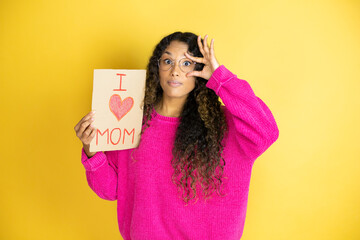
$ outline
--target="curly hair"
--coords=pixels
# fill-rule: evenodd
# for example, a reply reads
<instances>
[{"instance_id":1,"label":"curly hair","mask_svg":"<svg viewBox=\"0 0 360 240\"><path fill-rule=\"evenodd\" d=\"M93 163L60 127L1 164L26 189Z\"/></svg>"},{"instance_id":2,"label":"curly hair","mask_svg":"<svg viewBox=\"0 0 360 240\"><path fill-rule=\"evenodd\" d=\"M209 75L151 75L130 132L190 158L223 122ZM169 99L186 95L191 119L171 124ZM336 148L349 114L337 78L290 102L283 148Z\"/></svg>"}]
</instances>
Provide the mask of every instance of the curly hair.
<instances>
[{"instance_id":1,"label":"curly hair","mask_svg":"<svg viewBox=\"0 0 360 240\"><path fill-rule=\"evenodd\" d=\"M213 90L206 87L206 80L202 78L196 77L195 82L195 88L189 93L180 115L180 122L176 132L174 146L172 151L173 157L171 161L174 171L172 176L172 180L182 194L183 199L186 204L195 198L198 200L196 189L197 184L200 183L202 188L205 199L209 198L215 189L219 195L224 196L221 192L221 186L225 161L222 156L223 148L222 141L227 130L226 120L218 97ZM150 125L149 123L155 106L161 101L162 97L163 91L160 85L159 76L158 60L172 41L179 41L187 44L189 52L196 57L203 57L197 43L197 35L189 32L174 32L161 40L155 48L147 66L146 85L144 103L144 117L142 134ZM195 64L195 70L202 70L204 66L203 64Z\"/></svg>"}]
</instances>

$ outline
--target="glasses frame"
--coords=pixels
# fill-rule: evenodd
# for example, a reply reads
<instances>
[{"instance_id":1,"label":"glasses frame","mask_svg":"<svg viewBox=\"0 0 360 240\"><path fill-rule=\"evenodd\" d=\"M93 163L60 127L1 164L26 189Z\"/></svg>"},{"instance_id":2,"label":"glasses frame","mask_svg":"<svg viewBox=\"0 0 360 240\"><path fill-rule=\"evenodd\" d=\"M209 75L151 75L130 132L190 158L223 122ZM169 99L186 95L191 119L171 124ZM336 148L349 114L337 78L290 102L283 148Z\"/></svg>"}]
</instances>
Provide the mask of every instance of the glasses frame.
<instances>
[{"instance_id":1,"label":"glasses frame","mask_svg":"<svg viewBox=\"0 0 360 240\"><path fill-rule=\"evenodd\" d=\"M180 70L185 73L189 73L187 72L186 72L181 68L180 61L184 59L187 59L191 61L194 65L194 70L195 68L196 62L195 62L188 58L184 57L180 59L177 62L178 65ZM158 60L158 64L159 70L166 71L168 71L175 66L175 61L171 58L170 57L168 58L172 60L171 67L169 69L165 70L164 70L160 68L160 64L161 56ZM191 72L190 70L189 72Z\"/></svg>"}]
</instances>

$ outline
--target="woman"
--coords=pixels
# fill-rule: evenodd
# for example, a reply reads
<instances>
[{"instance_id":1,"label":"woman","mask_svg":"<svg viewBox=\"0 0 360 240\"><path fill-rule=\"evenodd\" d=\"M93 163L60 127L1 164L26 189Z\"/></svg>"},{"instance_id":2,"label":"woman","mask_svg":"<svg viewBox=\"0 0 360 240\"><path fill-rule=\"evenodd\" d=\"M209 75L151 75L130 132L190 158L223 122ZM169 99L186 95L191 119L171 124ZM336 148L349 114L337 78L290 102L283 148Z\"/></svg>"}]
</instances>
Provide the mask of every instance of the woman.
<instances>
[{"instance_id":1,"label":"woman","mask_svg":"<svg viewBox=\"0 0 360 240\"><path fill-rule=\"evenodd\" d=\"M89 145L95 134L96 129L91 123L94 117L93 112L86 115L74 128L83 145L82 160L89 185L98 196L107 200L117 200L118 222L121 234L125 240L132 239L241 239L245 220L248 195L251 172L254 161L277 140L279 132L272 113L262 100L256 96L248 83L244 80L238 78L216 60L213 39L208 47L207 35L202 39L191 33L176 32L162 39L155 49L147 67L143 128L139 146L134 149L93 153L89 152ZM219 96L226 106L220 106Z\"/></svg>"}]
</instances>

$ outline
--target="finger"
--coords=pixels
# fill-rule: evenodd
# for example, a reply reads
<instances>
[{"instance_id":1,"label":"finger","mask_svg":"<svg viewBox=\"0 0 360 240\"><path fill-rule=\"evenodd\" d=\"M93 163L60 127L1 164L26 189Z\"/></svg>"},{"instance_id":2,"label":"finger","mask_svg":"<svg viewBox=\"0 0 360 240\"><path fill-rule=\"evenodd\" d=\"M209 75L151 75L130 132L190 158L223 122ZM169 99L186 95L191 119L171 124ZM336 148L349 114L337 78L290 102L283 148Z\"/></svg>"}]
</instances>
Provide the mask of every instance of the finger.
<instances>
[{"instance_id":1,"label":"finger","mask_svg":"<svg viewBox=\"0 0 360 240\"><path fill-rule=\"evenodd\" d=\"M80 138L82 137L84 132L94 120L93 118L92 118L88 120L83 122L83 124L82 122L78 131L77 130L77 134Z\"/></svg>"},{"instance_id":2,"label":"finger","mask_svg":"<svg viewBox=\"0 0 360 240\"><path fill-rule=\"evenodd\" d=\"M205 54L201 40L201 36L199 34L197 41L198 41L199 49L203 56L205 55Z\"/></svg>"},{"instance_id":3,"label":"finger","mask_svg":"<svg viewBox=\"0 0 360 240\"><path fill-rule=\"evenodd\" d=\"M203 47L204 47L204 51L207 53L209 53L209 49L207 41L208 37L207 33L204 38Z\"/></svg>"},{"instance_id":4,"label":"finger","mask_svg":"<svg viewBox=\"0 0 360 240\"><path fill-rule=\"evenodd\" d=\"M198 63L204 63L204 59L203 58L191 56L189 53L185 53L185 56L191 60Z\"/></svg>"},{"instance_id":5,"label":"finger","mask_svg":"<svg viewBox=\"0 0 360 240\"><path fill-rule=\"evenodd\" d=\"M199 77L201 77L201 73L203 72L200 71L192 71L188 73L185 75L188 77L194 76Z\"/></svg>"},{"instance_id":6,"label":"finger","mask_svg":"<svg viewBox=\"0 0 360 240\"><path fill-rule=\"evenodd\" d=\"M75 131L78 131L82 122L87 120L91 118L90 117L94 116L95 112L96 111L92 111L90 112L82 118L79 122L74 128Z\"/></svg>"},{"instance_id":7,"label":"finger","mask_svg":"<svg viewBox=\"0 0 360 240\"><path fill-rule=\"evenodd\" d=\"M86 143L86 144L90 144L92 140L95 136L97 129L96 128L92 128L92 130L87 138L85 139Z\"/></svg>"},{"instance_id":8,"label":"finger","mask_svg":"<svg viewBox=\"0 0 360 240\"><path fill-rule=\"evenodd\" d=\"M83 141L87 139L91 133L93 129L90 125L83 133L81 137L81 138Z\"/></svg>"},{"instance_id":9,"label":"finger","mask_svg":"<svg viewBox=\"0 0 360 240\"><path fill-rule=\"evenodd\" d=\"M94 117L95 113L95 111L92 111L90 112L81 119L84 121L90 119L92 117Z\"/></svg>"},{"instance_id":10,"label":"finger","mask_svg":"<svg viewBox=\"0 0 360 240\"><path fill-rule=\"evenodd\" d=\"M214 55L214 39L211 40L210 50L210 54L213 55Z\"/></svg>"}]
</instances>

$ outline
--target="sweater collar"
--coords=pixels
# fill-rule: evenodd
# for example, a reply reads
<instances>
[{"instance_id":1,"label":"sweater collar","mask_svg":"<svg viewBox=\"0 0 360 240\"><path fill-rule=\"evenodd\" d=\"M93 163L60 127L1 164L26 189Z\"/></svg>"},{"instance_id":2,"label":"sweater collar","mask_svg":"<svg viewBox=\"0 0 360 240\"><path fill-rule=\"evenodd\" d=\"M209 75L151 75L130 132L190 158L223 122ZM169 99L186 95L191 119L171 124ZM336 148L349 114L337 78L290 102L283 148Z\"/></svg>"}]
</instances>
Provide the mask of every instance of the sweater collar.
<instances>
[{"instance_id":1,"label":"sweater collar","mask_svg":"<svg viewBox=\"0 0 360 240\"><path fill-rule=\"evenodd\" d=\"M163 121L176 123L180 123L181 117L169 117L161 115L160 114L156 112L155 108L153 108L152 111L152 119L155 119Z\"/></svg>"}]
</instances>

